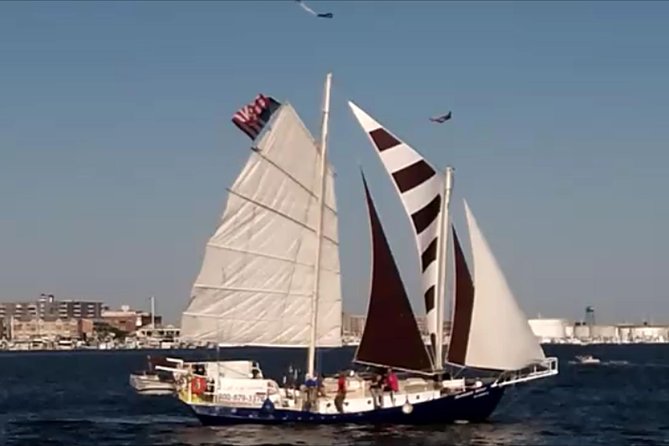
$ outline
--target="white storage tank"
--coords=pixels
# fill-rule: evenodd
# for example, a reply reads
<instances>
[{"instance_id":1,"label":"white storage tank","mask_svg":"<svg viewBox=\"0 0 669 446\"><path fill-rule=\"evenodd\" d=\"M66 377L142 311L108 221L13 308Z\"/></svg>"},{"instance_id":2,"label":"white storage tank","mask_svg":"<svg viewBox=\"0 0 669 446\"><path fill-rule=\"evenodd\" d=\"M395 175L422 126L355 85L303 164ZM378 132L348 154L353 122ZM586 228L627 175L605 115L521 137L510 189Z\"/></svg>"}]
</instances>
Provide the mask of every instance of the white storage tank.
<instances>
[{"instance_id":1,"label":"white storage tank","mask_svg":"<svg viewBox=\"0 0 669 446\"><path fill-rule=\"evenodd\" d=\"M567 338L569 339L574 338L574 325L570 324L565 327L565 333Z\"/></svg>"},{"instance_id":2,"label":"white storage tank","mask_svg":"<svg viewBox=\"0 0 669 446\"><path fill-rule=\"evenodd\" d=\"M626 325L618 325L618 330L620 337L621 341L627 343L627 342L631 342L633 338L633 330L634 326Z\"/></svg>"},{"instance_id":3,"label":"white storage tank","mask_svg":"<svg viewBox=\"0 0 669 446\"><path fill-rule=\"evenodd\" d=\"M595 325L591 327L591 334L592 338L602 340L612 340L620 338L618 327L614 325Z\"/></svg>"},{"instance_id":4,"label":"white storage tank","mask_svg":"<svg viewBox=\"0 0 669 446\"><path fill-rule=\"evenodd\" d=\"M668 330L667 326L658 326L643 325L631 327L631 336L632 340L641 341L662 341L662 342L667 340Z\"/></svg>"},{"instance_id":5,"label":"white storage tank","mask_svg":"<svg viewBox=\"0 0 669 446\"><path fill-rule=\"evenodd\" d=\"M583 339L589 339L591 338L591 334L590 326L584 325L575 325L574 328L574 338Z\"/></svg>"},{"instance_id":6,"label":"white storage tank","mask_svg":"<svg viewBox=\"0 0 669 446\"><path fill-rule=\"evenodd\" d=\"M528 322L535 336L544 340L561 340L566 338L566 328L569 324L567 320L563 319L553 319L542 318L538 319L530 319Z\"/></svg>"}]
</instances>

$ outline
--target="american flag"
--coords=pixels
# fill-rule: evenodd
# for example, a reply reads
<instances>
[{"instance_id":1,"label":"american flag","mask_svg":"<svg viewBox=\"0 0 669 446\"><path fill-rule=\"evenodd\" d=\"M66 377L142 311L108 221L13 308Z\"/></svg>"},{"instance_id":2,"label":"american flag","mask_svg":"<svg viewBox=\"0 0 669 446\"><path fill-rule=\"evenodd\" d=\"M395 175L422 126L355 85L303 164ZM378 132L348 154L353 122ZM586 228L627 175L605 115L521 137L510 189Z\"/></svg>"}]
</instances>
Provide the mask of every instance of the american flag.
<instances>
[{"instance_id":1,"label":"american flag","mask_svg":"<svg viewBox=\"0 0 669 446\"><path fill-rule=\"evenodd\" d=\"M273 113L279 108L281 104L271 97L269 97L259 94L253 102L241 108L233 115L232 122L252 139L256 138L270 119Z\"/></svg>"}]
</instances>

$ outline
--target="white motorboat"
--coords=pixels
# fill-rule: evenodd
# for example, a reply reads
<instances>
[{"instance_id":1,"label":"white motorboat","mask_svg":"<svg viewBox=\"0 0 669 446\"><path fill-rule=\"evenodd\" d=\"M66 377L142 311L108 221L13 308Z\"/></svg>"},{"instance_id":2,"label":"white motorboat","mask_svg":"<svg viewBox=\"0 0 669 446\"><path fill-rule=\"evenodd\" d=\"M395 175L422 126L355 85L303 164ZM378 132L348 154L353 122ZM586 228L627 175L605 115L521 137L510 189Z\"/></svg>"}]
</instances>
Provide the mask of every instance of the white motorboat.
<instances>
[{"instance_id":1,"label":"white motorboat","mask_svg":"<svg viewBox=\"0 0 669 446\"><path fill-rule=\"evenodd\" d=\"M574 358L578 361L576 363L580 364L584 364L588 365L593 364L600 364L601 362L599 358L596 358L591 355L578 355Z\"/></svg>"},{"instance_id":2,"label":"white motorboat","mask_svg":"<svg viewBox=\"0 0 669 446\"><path fill-rule=\"evenodd\" d=\"M147 395L172 395L175 391L175 384L173 380L163 378L162 374L147 372L143 372L130 375L130 384L139 393Z\"/></svg>"},{"instance_id":3,"label":"white motorboat","mask_svg":"<svg viewBox=\"0 0 669 446\"><path fill-rule=\"evenodd\" d=\"M156 369L159 365L165 366L172 365L174 361L171 362L169 358L152 358L148 356L148 369L142 371L130 374L129 383L137 392L146 395L170 395L176 392L176 386L173 375L170 373Z\"/></svg>"}]
</instances>

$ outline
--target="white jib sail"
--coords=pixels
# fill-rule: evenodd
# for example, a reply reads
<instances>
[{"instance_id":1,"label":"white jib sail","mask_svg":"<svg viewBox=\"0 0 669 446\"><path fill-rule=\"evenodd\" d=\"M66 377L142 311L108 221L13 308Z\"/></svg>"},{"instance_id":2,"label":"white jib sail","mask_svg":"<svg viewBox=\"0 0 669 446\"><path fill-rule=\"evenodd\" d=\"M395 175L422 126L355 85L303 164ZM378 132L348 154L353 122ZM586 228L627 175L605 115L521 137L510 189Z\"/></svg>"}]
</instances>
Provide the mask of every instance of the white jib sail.
<instances>
[{"instance_id":1,"label":"white jib sail","mask_svg":"<svg viewBox=\"0 0 669 446\"><path fill-rule=\"evenodd\" d=\"M318 201L320 156L317 145L292 106L285 104L275 113L268 131L264 132L241 173L231 188L224 213L215 234L208 241L201 270L194 284L190 302L182 317L182 338L186 340L212 342L229 345L281 346L302 347L309 345L311 299L314 283L314 267L317 245ZM341 345L341 310L340 269L333 170L329 165L325 189L325 203L317 327L317 346L328 347Z\"/></svg>"},{"instance_id":2,"label":"white jib sail","mask_svg":"<svg viewBox=\"0 0 669 446\"><path fill-rule=\"evenodd\" d=\"M472 367L500 370L517 370L545 358L544 352L532 331L525 315L513 295L502 272L469 207L465 201L465 211L472 252L474 292L472 315L465 365Z\"/></svg>"}]
</instances>

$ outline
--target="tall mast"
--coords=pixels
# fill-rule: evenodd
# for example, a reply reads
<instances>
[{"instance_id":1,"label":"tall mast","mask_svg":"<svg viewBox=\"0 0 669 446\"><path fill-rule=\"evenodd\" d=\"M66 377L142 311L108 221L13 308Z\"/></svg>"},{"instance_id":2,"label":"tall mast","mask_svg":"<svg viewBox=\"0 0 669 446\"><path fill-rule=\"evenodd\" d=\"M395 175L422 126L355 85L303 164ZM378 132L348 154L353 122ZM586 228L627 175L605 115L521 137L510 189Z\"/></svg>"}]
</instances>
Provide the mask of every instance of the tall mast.
<instances>
[{"instance_id":1,"label":"tall mast","mask_svg":"<svg viewBox=\"0 0 669 446\"><path fill-rule=\"evenodd\" d=\"M151 325L152 329L155 329L155 297L153 296L152 295L150 299L151 305Z\"/></svg>"},{"instance_id":2,"label":"tall mast","mask_svg":"<svg viewBox=\"0 0 669 446\"><path fill-rule=\"evenodd\" d=\"M320 280L320 262L322 246L322 240L325 184L327 164L326 154L329 118L331 84L332 78L332 73L328 73L326 77L324 93L322 116L321 135L319 147L321 157L320 182L320 191L318 197L319 213L317 230L316 234L317 238L317 248L314 269L314 288L311 303L311 315L310 340L308 352L307 375L314 377L315 367L315 358L317 335L317 325L318 303Z\"/></svg>"},{"instance_id":3,"label":"tall mast","mask_svg":"<svg viewBox=\"0 0 669 446\"><path fill-rule=\"evenodd\" d=\"M453 167L447 166L445 170L444 195L441 208L439 227L440 246L437 254L438 258L438 279L436 309L437 318L435 356L435 366L436 370L442 370L444 361L443 350L444 329L443 331L444 321L445 300L447 253L449 226L449 208L451 193L453 185Z\"/></svg>"}]
</instances>

